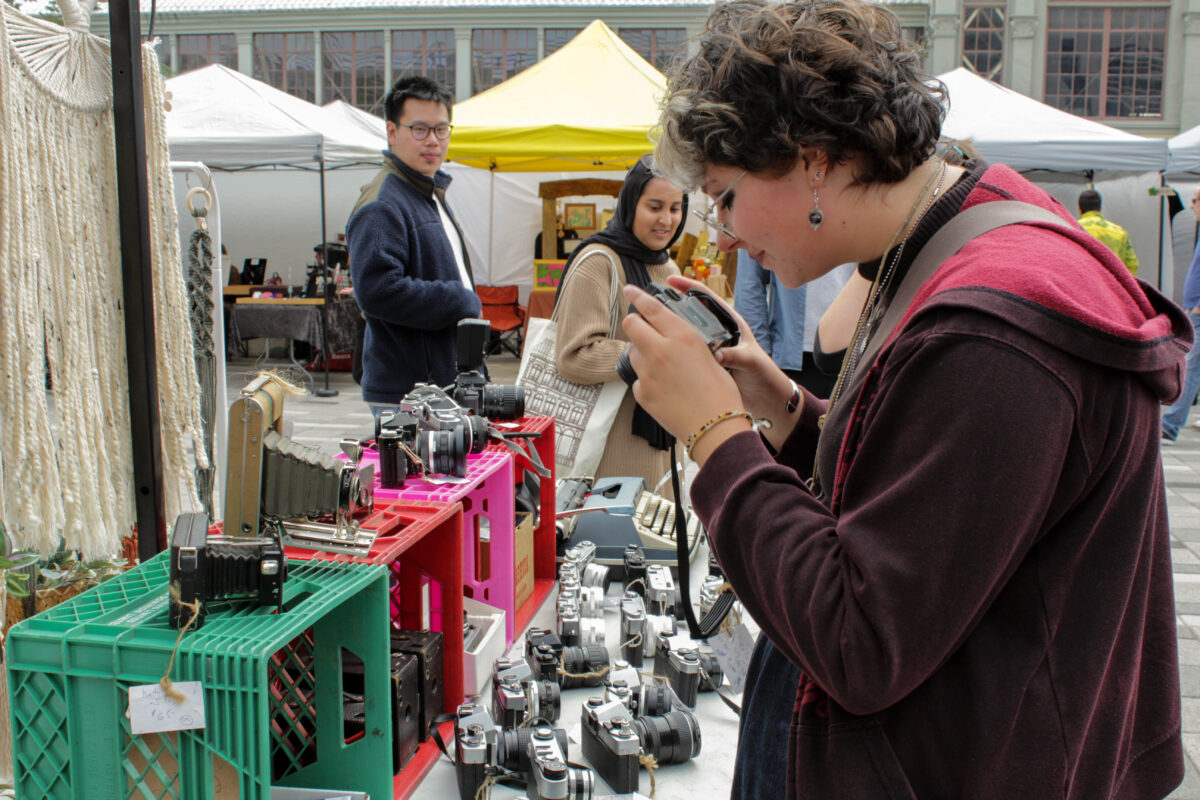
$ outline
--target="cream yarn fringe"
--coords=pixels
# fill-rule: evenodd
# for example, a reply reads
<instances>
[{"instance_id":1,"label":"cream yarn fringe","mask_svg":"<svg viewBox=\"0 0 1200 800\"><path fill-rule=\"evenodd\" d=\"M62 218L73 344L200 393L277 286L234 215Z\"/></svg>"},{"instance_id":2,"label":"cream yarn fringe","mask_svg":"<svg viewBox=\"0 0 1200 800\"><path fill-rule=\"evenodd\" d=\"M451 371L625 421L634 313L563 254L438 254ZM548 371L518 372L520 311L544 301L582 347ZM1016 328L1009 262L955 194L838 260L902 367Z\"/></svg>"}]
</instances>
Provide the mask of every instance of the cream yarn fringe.
<instances>
[{"instance_id":1,"label":"cream yarn fringe","mask_svg":"<svg viewBox=\"0 0 1200 800\"><path fill-rule=\"evenodd\" d=\"M67 547L80 549L86 558L113 554L135 520L135 514L116 185L109 43L84 32L27 17L0 1L0 517L17 547L50 554L63 536ZM180 512L199 510L193 474L197 458L207 461L201 438L200 393L195 371L165 130L164 88L154 50L143 48L144 94L164 491L168 526ZM61 2L65 19L87 18L71 0ZM53 394L44 391L44 364L49 362Z\"/></svg>"}]
</instances>

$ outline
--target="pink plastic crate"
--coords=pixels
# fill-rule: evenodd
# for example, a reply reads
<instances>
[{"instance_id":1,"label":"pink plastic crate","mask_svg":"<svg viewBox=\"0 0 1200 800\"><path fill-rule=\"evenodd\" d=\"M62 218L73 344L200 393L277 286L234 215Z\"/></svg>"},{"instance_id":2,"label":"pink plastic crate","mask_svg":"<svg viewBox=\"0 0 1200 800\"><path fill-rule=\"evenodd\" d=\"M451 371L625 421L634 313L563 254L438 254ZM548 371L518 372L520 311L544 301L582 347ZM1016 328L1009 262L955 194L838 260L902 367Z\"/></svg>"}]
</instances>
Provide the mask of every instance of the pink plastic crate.
<instances>
[{"instance_id":1,"label":"pink plastic crate","mask_svg":"<svg viewBox=\"0 0 1200 800\"><path fill-rule=\"evenodd\" d=\"M467 457L467 475L463 483L439 484L410 478L402 489L383 489L378 482L378 453L372 449L364 449L360 463L374 465L376 472L375 497L382 499L422 500L462 504L464 595L504 610L507 644L513 643L516 617L513 565L515 553L513 458L508 452L487 451Z\"/></svg>"}]
</instances>

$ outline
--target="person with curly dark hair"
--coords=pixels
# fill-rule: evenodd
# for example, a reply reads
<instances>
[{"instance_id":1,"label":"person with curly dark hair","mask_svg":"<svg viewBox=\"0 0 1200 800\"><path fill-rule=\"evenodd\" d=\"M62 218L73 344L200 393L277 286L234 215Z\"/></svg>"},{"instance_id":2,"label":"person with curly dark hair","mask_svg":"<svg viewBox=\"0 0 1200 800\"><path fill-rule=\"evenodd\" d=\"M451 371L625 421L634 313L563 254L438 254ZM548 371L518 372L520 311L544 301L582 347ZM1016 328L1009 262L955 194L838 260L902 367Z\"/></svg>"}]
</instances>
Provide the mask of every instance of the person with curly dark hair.
<instances>
[{"instance_id":1,"label":"person with curly dark hair","mask_svg":"<svg viewBox=\"0 0 1200 800\"><path fill-rule=\"evenodd\" d=\"M1179 394L1182 360L1193 334L1179 307L1135 277L1046 193L1003 165L948 164L934 155L943 115L943 88L920 74L918 56L888 8L857 0L737 0L716 7L695 52L670 81L655 160L664 177L685 188L699 185L716 203L708 219L722 249L742 248L792 288L853 260L867 266L872 283L832 397L824 402L794 385L757 344L743 320L739 344L712 353L688 323L636 287L623 290L640 313L626 316L636 400L701 464L690 494L728 581L764 632L746 690L733 794L742 798L1163 798L1183 777L1180 694L1169 536L1158 436L1159 404Z\"/></svg>"}]
</instances>

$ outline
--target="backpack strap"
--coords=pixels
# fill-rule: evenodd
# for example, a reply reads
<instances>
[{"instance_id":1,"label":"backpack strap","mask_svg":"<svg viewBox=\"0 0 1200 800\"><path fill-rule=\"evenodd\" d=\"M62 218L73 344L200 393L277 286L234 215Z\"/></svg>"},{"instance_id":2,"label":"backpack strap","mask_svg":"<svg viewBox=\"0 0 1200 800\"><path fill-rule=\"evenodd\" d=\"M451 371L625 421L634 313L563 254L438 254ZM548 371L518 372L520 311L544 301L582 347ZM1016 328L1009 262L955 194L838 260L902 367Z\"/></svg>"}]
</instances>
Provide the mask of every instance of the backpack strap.
<instances>
[{"instance_id":1,"label":"backpack strap","mask_svg":"<svg viewBox=\"0 0 1200 800\"><path fill-rule=\"evenodd\" d=\"M958 214L941 228L919 252L892 298L884 315L868 342L858 362L855 384L859 375L865 374L864 367L872 362L875 356L904 316L919 290L945 260L955 255L972 240L993 230L1010 225L1032 222L1066 227L1067 223L1056 214L1038 206L1020 201L994 201L980 204Z\"/></svg>"}]
</instances>

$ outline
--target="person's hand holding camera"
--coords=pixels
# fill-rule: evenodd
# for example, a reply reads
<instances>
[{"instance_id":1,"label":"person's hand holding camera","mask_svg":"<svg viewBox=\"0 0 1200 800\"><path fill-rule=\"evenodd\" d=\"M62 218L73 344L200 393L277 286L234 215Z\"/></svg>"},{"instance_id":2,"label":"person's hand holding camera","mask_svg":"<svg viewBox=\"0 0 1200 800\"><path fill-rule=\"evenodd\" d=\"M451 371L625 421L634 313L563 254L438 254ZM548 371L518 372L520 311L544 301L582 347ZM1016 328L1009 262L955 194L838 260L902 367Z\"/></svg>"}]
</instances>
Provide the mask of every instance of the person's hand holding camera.
<instances>
[{"instance_id":1,"label":"person's hand holding camera","mask_svg":"<svg viewBox=\"0 0 1200 800\"><path fill-rule=\"evenodd\" d=\"M634 286L625 286L625 298L637 308L638 313L626 315L622 326L632 342L627 356L638 377L633 386L634 397L664 428L686 444L695 439L697 445L689 454L701 464L709 453L729 436L750 429L750 422L741 414L743 407L737 384L716 359L694 327L654 297ZM700 439L694 437L698 431L717 417L732 414ZM694 288L689 281L682 289Z\"/></svg>"}]
</instances>

